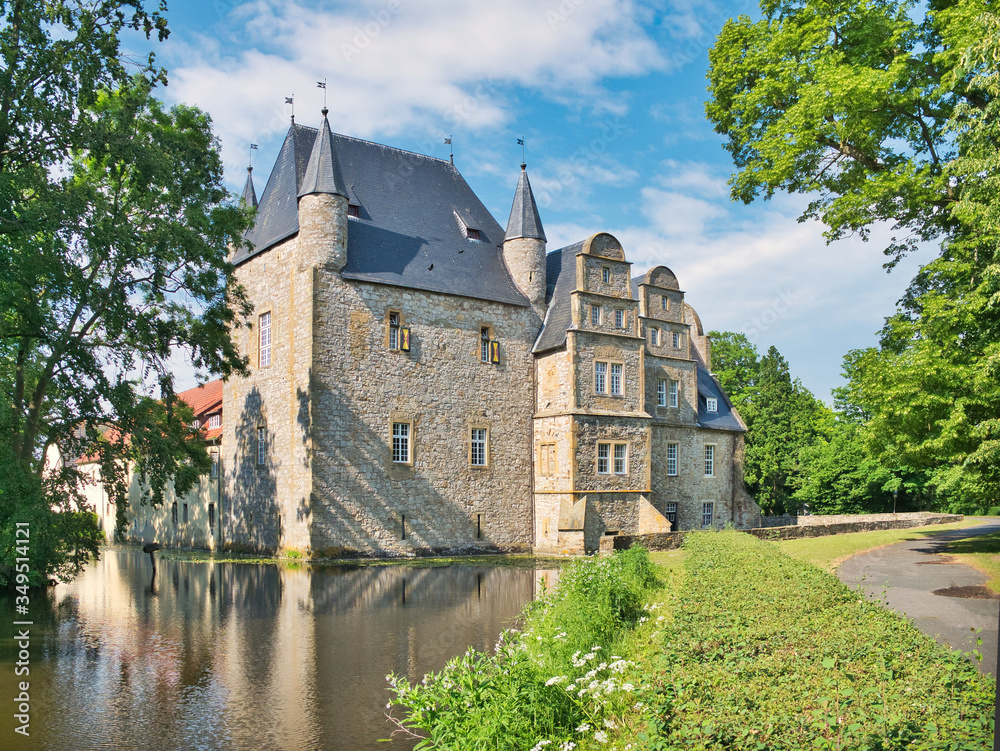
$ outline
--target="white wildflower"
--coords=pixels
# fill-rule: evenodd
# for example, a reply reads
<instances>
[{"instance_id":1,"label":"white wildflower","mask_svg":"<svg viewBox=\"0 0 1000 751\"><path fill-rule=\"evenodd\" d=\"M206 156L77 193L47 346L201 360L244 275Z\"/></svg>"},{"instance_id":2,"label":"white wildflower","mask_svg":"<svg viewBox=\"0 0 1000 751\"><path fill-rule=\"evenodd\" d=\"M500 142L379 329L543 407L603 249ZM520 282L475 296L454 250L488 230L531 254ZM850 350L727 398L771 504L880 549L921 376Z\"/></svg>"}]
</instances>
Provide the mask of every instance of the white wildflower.
<instances>
[{"instance_id":1,"label":"white wildflower","mask_svg":"<svg viewBox=\"0 0 1000 751\"><path fill-rule=\"evenodd\" d=\"M568 677L564 675L558 675L552 677L546 682L545 686L551 686L565 681Z\"/></svg>"},{"instance_id":2,"label":"white wildflower","mask_svg":"<svg viewBox=\"0 0 1000 751\"><path fill-rule=\"evenodd\" d=\"M581 733L587 733L590 729L590 724L584 723L576 728L576 732Z\"/></svg>"},{"instance_id":3,"label":"white wildflower","mask_svg":"<svg viewBox=\"0 0 1000 751\"><path fill-rule=\"evenodd\" d=\"M553 741L545 739L547 740L542 740L537 743L530 751L540 751L545 746L550 745Z\"/></svg>"},{"instance_id":4,"label":"white wildflower","mask_svg":"<svg viewBox=\"0 0 1000 751\"><path fill-rule=\"evenodd\" d=\"M617 728L616 724L613 719L609 718L605 718L604 723L605 727L613 730Z\"/></svg>"},{"instance_id":5,"label":"white wildflower","mask_svg":"<svg viewBox=\"0 0 1000 751\"><path fill-rule=\"evenodd\" d=\"M570 741L566 741L560 746L560 751L573 751L576 747L577 743Z\"/></svg>"},{"instance_id":6,"label":"white wildflower","mask_svg":"<svg viewBox=\"0 0 1000 751\"><path fill-rule=\"evenodd\" d=\"M608 739L607 734L603 731L597 730L594 735L595 740L602 744L607 743Z\"/></svg>"},{"instance_id":7,"label":"white wildflower","mask_svg":"<svg viewBox=\"0 0 1000 751\"><path fill-rule=\"evenodd\" d=\"M633 691L635 687L634 686L633 684L629 683L624 683L621 687L624 691L629 692Z\"/></svg>"}]
</instances>

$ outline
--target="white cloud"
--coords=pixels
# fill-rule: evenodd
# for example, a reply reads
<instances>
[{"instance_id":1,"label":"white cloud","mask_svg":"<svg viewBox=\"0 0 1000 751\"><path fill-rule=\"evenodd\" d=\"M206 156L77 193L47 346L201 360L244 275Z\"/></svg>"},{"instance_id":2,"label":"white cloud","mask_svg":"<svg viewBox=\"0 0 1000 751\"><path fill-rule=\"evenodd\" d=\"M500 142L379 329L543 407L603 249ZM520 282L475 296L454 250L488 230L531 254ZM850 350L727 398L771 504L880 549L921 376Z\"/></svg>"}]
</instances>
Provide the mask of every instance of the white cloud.
<instances>
[{"instance_id":1,"label":"white cloud","mask_svg":"<svg viewBox=\"0 0 1000 751\"><path fill-rule=\"evenodd\" d=\"M647 12L631 0L563 0L541 5L531 0L509 0L503 3L468 3L460 0L329 3L314 8L299 0L259 0L234 7L226 19L232 38L228 45L206 38L185 44L169 40L166 49L172 79L166 95L209 110L222 139L227 167L242 167L247 141L266 142L288 128L283 98L294 93L299 122L315 124L322 98L315 81L326 79L332 126L339 131L370 139L417 131L473 131L502 124L513 116L508 98L511 87L527 87L546 97L572 96L578 101L592 100L598 112L620 104L601 89L604 77L639 75L667 65L656 44L643 27Z\"/></svg>"}]
</instances>

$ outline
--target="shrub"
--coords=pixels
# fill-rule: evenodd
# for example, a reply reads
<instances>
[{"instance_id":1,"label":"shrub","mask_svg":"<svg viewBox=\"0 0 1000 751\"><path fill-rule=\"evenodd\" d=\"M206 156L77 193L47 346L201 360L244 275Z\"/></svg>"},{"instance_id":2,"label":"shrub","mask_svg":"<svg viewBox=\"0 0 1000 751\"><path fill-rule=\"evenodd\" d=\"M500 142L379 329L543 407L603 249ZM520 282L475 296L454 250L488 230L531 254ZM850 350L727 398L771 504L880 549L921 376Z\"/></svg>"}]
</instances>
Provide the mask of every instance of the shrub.
<instances>
[{"instance_id":1,"label":"shrub","mask_svg":"<svg viewBox=\"0 0 1000 751\"><path fill-rule=\"evenodd\" d=\"M504 632L492 656L471 650L453 660L440 673L427 675L420 684L410 684L405 678L389 675L390 685L407 714L398 724L423 738L415 748L536 750L570 748L587 739L601 740L630 714L636 688L629 675L636 667L630 659L630 632L649 615L644 606L649 596L661 583L645 549L633 548L607 558L578 561L564 568L557 588L530 605L525 611L523 632Z\"/></svg>"}]
</instances>

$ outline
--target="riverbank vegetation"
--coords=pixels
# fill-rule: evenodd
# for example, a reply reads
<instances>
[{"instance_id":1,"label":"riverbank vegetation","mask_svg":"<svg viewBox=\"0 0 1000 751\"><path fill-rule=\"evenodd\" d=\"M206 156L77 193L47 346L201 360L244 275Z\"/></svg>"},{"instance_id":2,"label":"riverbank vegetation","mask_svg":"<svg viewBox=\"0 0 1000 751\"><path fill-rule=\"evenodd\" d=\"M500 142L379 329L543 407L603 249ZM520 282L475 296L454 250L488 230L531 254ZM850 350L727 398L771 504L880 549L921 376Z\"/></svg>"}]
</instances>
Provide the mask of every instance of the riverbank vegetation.
<instances>
[{"instance_id":1,"label":"riverbank vegetation","mask_svg":"<svg viewBox=\"0 0 1000 751\"><path fill-rule=\"evenodd\" d=\"M416 685L392 676L399 723L423 738L417 748L562 750L606 748L681 749L955 749L988 747L993 731L994 681L979 674L966 655L936 644L899 616L861 598L826 572L785 555L774 545L739 532L695 533L686 537L682 570L656 572L646 551L634 548L609 558L581 561L565 573L558 588L526 611L523 631L506 634L492 656L470 651Z\"/></svg>"}]
</instances>

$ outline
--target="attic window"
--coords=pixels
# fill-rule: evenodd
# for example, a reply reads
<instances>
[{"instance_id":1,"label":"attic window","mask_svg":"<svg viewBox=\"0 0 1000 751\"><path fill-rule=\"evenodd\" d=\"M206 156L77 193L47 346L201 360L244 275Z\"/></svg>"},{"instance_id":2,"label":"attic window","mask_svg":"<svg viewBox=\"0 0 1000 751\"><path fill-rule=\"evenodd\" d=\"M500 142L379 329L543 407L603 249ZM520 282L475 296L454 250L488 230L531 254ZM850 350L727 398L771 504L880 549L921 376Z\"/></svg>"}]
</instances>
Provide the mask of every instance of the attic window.
<instances>
[{"instance_id":1,"label":"attic window","mask_svg":"<svg viewBox=\"0 0 1000 751\"><path fill-rule=\"evenodd\" d=\"M348 204L348 217L355 218L361 218L360 210L360 206L355 204Z\"/></svg>"},{"instance_id":2,"label":"attic window","mask_svg":"<svg viewBox=\"0 0 1000 751\"><path fill-rule=\"evenodd\" d=\"M712 413L718 413L718 402L717 398L708 397L706 400L706 408L707 412Z\"/></svg>"},{"instance_id":3,"label":"attic window","mask_svg":"<svg viewBox=\"0 0 1000 751\"><path fill-rule=\"evenodd\" d=\"M481 241L480 232L478 229L467 227L466 232L467 239L478 242Z\"/></svg>"},{"instance_id":4,"label":"attic window","mask_svg":"<svg viewBox=\"0 0 1000 751\"><path fill-rule=\"evenodd\" d=\"M221 415L215 414L208 417L207 427L210 429L218 428L221 427Z\"/></svg>"}]
</instances>

